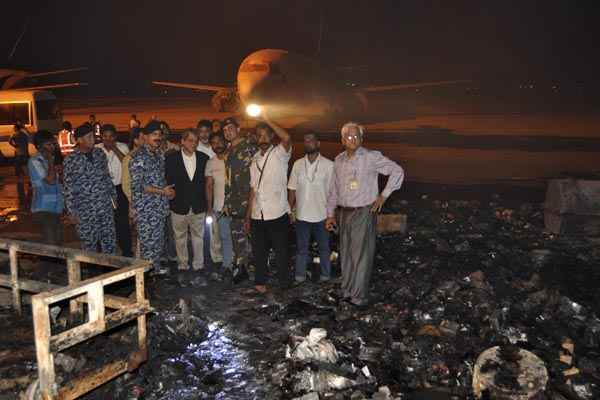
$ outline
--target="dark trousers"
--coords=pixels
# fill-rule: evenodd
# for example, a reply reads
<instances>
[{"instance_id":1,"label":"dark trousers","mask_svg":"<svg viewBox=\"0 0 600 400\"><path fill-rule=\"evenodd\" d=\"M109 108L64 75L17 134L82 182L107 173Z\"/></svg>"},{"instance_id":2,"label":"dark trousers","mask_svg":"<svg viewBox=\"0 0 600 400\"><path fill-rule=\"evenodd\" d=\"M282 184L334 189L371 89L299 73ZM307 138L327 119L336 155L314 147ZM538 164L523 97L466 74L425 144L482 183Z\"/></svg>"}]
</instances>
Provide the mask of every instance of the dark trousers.
<instances>
[{"instance_id":1,"label":"dark trousers","mask_svg":"<svg viewBox=\"0 0 600 400\"><path fill-rule=\"evenodd\" d=\"M60 214L49 212L41 211L32 213L32 220L36 227L42 234L42 243L52 245L62 245L63 239L63 227Z\"/></svg>"},{"instance_id":2,"label":"dark trousers","mask_svg":"<svg viewBox=\"0 0 600 400\"><path fill-rule=\"evenodd\" d=\"M122 185L116 185L115 187L117 195L117 199L115 213L115 224L117 240L118 245L121 250L123 256L128 257L133 257L132 248L132 241L131 230L129 220L129 203L127 198L122 189Z\"/></svg>"},{"instance_id":3,"label":"dark trousers","mask_svg":"<svg viewBox=\"0 0 600 400\"><path fill-rule=\"evenodd\" d=\"M289 216L285 213L282 217L272 220L251 220L252 248L256 268L255 277L255 285L264 285L267 281L267 270L268 256L271 245L274 250L277 268L277 277L281 286L286 286L290 284L290 277L288 247Z\"/></svg>"},{"instance_id":4,"label":"dark trousers","mask_svg":"<svg viewBox=\"0 0 600 400\"><path fill-rule=\"evenodd\" d=\"M27 174L26 168L29 157L30 156L24 155L15 155L14 159L15 173L17 177L21 177Z\"/></svg>"},{"instance_id":5,"label":"dark trousers","mask_svg":"<svg viewBox=\"0 0 600 400\"><path fill-rule=\"evenodd\" d=\"M312 262L309 252L311 233L318 245L321 271L321 278L330 278L331 272L329 237L329 233L325 227L325 220L319 222L313 223L297 220L296 225L297 250L295 275L297 281L303 281L306 276L306 269L307 263Z\"/></svg>"}]
</instances>

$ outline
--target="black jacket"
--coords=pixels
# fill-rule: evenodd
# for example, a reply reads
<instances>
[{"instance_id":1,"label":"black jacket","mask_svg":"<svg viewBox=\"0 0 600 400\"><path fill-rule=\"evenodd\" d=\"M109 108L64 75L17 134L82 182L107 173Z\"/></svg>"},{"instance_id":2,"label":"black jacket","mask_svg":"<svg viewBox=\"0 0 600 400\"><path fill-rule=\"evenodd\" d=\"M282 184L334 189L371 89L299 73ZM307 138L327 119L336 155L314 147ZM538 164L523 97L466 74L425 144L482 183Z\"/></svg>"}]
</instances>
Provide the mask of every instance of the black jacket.
<instances>
[{"instance_id":1,"label":"black jacket","mask_svg":"<svg viewBox=\"0 0 600 400\"><path fill-rule=\"evenodd\" d=\"M201 213L206 211L205 178L204 176L206 164L209 158L202 152L196 151L196 168L193 180L190 180L186 170L181 150L167 155L165 164L167 185L175 185L174 188L176 195L174 199L170 201L170 209L177 214L185 215L192 209L193 213Z\"/></svg>"}]
</instances>

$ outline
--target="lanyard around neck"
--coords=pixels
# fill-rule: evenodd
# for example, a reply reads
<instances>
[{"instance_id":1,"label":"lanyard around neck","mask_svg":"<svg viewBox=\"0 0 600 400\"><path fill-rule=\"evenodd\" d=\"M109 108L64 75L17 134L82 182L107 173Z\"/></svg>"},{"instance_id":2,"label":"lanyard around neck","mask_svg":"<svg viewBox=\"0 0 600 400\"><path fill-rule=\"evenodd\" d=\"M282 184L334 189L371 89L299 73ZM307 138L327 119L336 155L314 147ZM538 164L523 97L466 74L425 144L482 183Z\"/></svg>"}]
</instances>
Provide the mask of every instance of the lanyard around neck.
<instances>
[{"instance_id":1,"label":"lanyard around neck","mask_svg":"<svg viewBox=\"0 0 600 400\"><path fill-rule=\"evenodd\" d=\"M314 172L312 175L312 178L310 178L309 172L309 168L310 164L309 164L307 159L308 157L305 158L305 167L307 179L309 182L313 183L315 179L318 172L319 162L320 162L320 158L318 155L317 159Z\"/></svg>"},{"instance_id":2,"label":"lanyard around neck","mask_svg":"<svg viewBox=\"0 0 600 400\"><path fill-rule=\"evenodd\" d=\"M269 157L274 148L275 147L271 148L267 154L264 162L262 166L262 169L259 165L259 163L257 159L256 161L257 169L258 169L260 173L259 180L258 184L257 189L259 189L261 184L264 172L264 171L266 168Z\"/></svg>"}]
</instances>

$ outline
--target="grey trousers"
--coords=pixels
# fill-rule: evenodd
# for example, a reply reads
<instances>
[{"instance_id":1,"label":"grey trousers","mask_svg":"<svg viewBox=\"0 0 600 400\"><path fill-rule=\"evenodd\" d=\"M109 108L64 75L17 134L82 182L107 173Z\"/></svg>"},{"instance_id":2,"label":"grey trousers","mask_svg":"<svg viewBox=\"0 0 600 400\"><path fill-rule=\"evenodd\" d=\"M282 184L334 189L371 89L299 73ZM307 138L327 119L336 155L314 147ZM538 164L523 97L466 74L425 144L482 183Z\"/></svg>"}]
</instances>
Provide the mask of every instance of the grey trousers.
<instances>
[{"instance_id":1,"label":"grey trousers","mask_svg":"<svg viewBox=\"0 0 600 400\"><path fill-rule=\"evenodd\" d=\"M340 245L340 250L342 277L342 282L341 286L344 297L349 298L353 304L364 304L368 302L369 289L374 259L376 240L376 214L370 212L370 206L354 210L339 209Z\"/></svg>"}]
</instances>

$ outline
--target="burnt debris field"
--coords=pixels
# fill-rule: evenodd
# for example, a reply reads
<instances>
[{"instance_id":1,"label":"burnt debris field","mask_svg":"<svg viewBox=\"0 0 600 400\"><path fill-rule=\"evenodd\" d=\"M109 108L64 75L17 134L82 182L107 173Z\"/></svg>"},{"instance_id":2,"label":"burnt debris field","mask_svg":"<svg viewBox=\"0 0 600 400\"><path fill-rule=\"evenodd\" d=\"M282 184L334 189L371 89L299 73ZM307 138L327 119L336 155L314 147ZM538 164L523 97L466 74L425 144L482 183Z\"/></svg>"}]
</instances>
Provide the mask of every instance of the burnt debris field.
<instances>
[{"instance_id":1,"label":"burnt debris field","mask_svg":"<svg viewBox=\"0 0 600 400\"><path fill-rule=\"evenodd\" d=\"M432 194L422 187L411 196L391 197L384 211L408 214L408 233L379 235L370 306L357 308L343 301L338 294L339 282L318 283L318 276L285 292L274 289L265 295L256 295L249 280L234 285L212 278L209 273L178 272L147 278L146 292L155 311L148 316L148 340L149 360L136 371L128 373L84 396L90 399L472 399L474 374L495 373L494 387L483 391L480 398L600 399L600 241L588 237L552 235L544 230L543 195L477 194L470 192ZM28 398L25 392L37 375L30 310L18 318L5 301L0 311L0 399ZM135 341L134 325L125 325L69 350L55 359L58 378L63 383L123 353ZM30 257L20 261L21 275L64 282L63 268L55 268L46 261ZM536 376L526 384L522 383L523 354L532 354L544 364L547 378ZM497 360L476 366L480 353L499 345ZM69 324L67 312L58 308L52 318L57 326ZM128 295L126 286L115 289ZM2 274L9 266L3 261Z\"/></svg>"}]
</instances>

